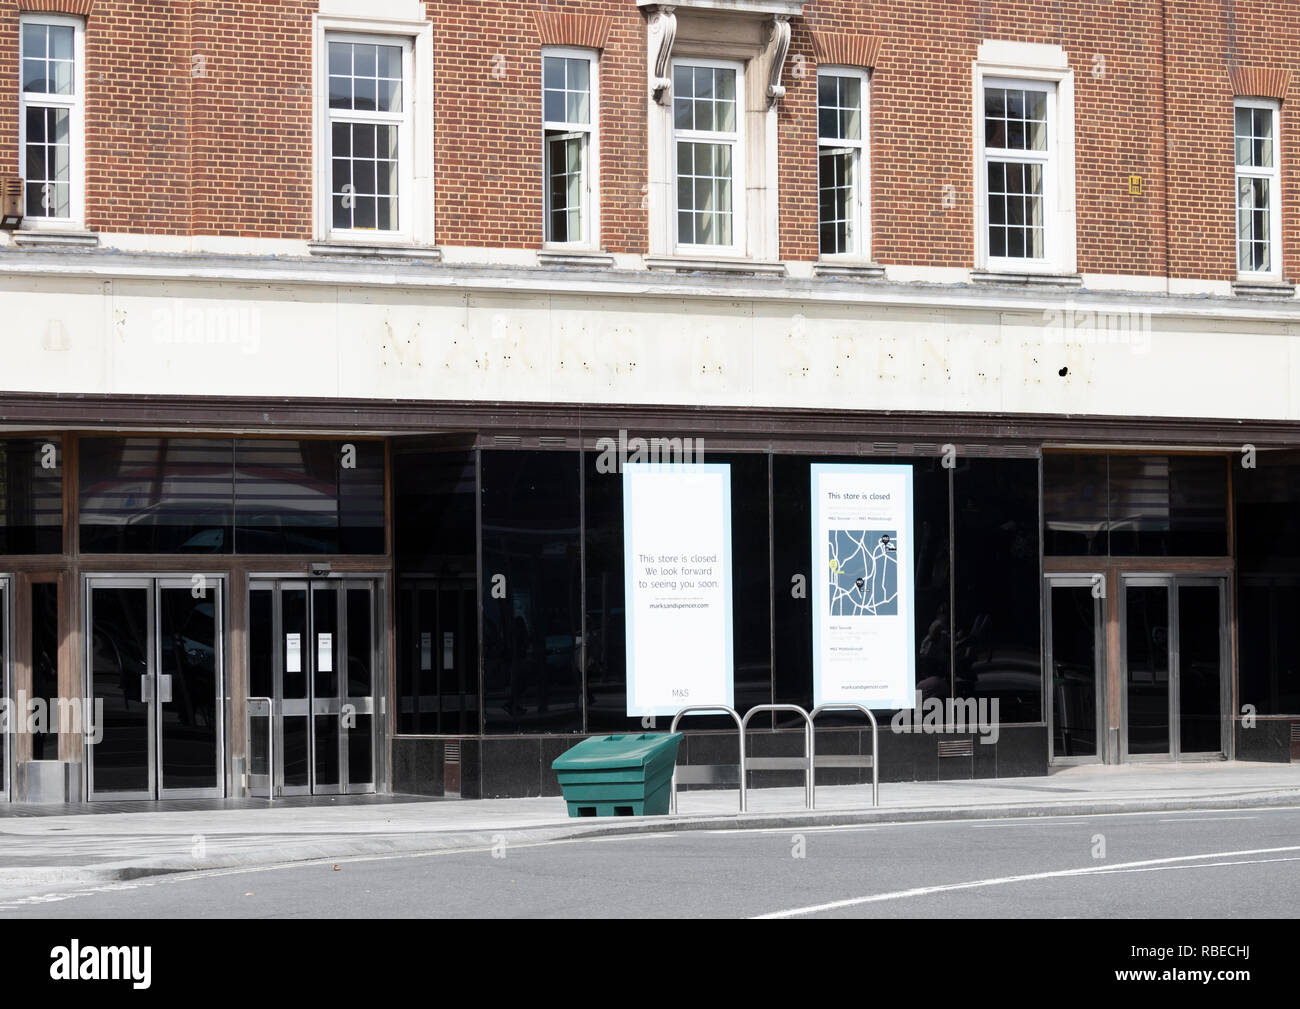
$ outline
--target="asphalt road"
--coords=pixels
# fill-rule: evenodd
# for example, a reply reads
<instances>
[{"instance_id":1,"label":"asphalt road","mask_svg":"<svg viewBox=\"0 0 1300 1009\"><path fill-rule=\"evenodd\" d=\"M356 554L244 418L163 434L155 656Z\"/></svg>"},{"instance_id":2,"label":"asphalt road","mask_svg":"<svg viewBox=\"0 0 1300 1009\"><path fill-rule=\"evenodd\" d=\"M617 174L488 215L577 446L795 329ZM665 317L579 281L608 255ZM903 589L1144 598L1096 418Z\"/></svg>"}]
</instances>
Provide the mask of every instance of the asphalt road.
<instances>
[{"instance_id":1,"label":"asphalt road","mask_svg":"<svg viewBox=\"0 0 1300 1009\"><path fill-rule=\"evenodd\" d=\"M365 857L264 868L222 870L74 889L0 901L0 918L31 918L709 917L1232 918L1293 917L1300 906L1300 808L918 823L793 830L685 831L424 854Z\"/></svg>"}]
</instances>

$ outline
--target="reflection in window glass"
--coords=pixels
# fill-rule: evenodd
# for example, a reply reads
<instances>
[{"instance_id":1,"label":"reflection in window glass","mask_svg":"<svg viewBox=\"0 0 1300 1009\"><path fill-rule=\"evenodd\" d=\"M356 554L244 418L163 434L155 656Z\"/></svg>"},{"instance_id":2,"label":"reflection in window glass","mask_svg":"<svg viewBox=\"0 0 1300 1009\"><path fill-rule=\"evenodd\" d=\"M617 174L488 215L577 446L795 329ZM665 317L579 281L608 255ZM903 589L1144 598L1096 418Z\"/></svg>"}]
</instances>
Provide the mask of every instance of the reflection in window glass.
<instances>
[{"instance_id":1,"label":"reflection in window glass","mask_svg":"<svg viewBox=\"0 0 1300 1009\"><path fill-rule=\"evenodd\" d=\"M384 548L383 527L383 443L295 439L251 439L236 442L234 501L237 547L238 553L287 554L383 553Z\"/></svg>"},{"instance_id":2,"label":"reflection in window glass","mask_svg":"<svg viewBox=\"0 0 1300 1009\"><path fill-rule=\"evenodd\" d=\"M998 717L1002 723L1042 722L1038 460L969 458L953 472L955 693L957 697L998 699Z\"/></svg>"},{"instance_id":3,"label":"reflection in window glass","mask_svg":"<svg viewBox=\"0 0 1300 1009\"><path fill-rule=\"evenodd\" d=\"M476 545L478 512L476 452L470 449L439 451L425 448L394 453L394 540L397 575L397 653L398 732L419 734L462 734L479 732L478 610Z\"/></svg>"},{"instance_id":4,"label":"reflection in window glass","mask_svg":"<svg viewBox=\"0 0 1300 1009\"><path fill-rule=\"evenodd\" d=\"M485 728L490 733L581 732L583 725L579 637L582 625L580 549L580 456L573 452L484 452L481 461L482 539L481 581Z\"/></svg>"},{"instance_id":5,"label":"reflection in window glass","mask_svg":"<svg viewBox=\"0 0 1300 1009\"><path fill-rule=\"evenodd\" d=\"M233 487L233 445L229 439L137 438L93 438L80 440L80 550L89 553L232 553Z\"/></svg>"},{"instance_id":6,"label":"reflection in window glass","mask_svg":"<svg viewBox=\"0 0 1300 1009\"><path fill-rule=\"evenodd\" d=\"M1109 553L1107 496L1108 490L1108 457L1104 454L1071 454L1045 453L1043 458L1044 552L1049 555L1064 556L1104 556Z\"/></svg>"},{"instance_id":7,"label":"reflection in window glass","mask_svg":"<svg viewBox=\"0 0 1300 1009\"><path fill-rule=\"evenodd\" d=\"M1239 704L1252 704L1259 715L1300 714L1300 622L1295 618L1300 611L1300 451L1261 452L1255 469L1232 466L1238 576L1237 587L1237 632L1240 678Z\"/></svg>"},{"instance_id":8,"label":"reflection in window glass","mask_svg":"<svg viewBox=\"0 0 1300 1009\"><path fill-rule=\"evenodd\" d=\"M0 555L59 553L62 548L62 445L60 437L46 439L0 439Z\"/></svg>"}]
</instances>

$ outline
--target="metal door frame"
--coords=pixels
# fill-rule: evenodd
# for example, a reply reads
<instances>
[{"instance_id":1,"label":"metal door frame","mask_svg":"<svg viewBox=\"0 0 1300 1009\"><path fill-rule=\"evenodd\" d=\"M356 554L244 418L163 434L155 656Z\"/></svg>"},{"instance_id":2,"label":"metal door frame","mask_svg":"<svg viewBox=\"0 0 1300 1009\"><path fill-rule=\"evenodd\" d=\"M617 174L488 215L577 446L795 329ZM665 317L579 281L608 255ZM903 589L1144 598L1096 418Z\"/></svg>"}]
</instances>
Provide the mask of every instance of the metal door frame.
<instances>
[{"instance_id":1,"label":"metal door frame","mask_svg":"<svg viewBox=\"0 0 1300 1009\"><path fill-rule=\"evenodd\" d=\"M8 723L4 730L4 759L0 763L0 802L11 801L15 762L15 741L17 737L17 724L18 714L13 707L12 675L13 631L12 611L13 607L13 579L7 574L0 574L0 698L8 702Z\"/></svg>"},{"instance_id":2,"label":"metal door frame","mask_svg":"<svg viewBox=\"0 0 1300 1009\"><path fill-rule=\"evenodd\" d=\"M94 657L94 594L96 589L134 590L144 592L146 599L146 670L144 674L150 684L150 697L145 716L147 786L145 790L119 791L97 793L94 783L95 778L94 743L88 738L83 738L85 787L87 801L153 800L157 793L157 729L156 706L154 702L157 666L154 579L147 576L96 575L86 575L83 580L84 604L84 640L83 697L93 705L95 700L93 663ZM142 681L142 702L145 687Z\"/></svg>"},{"instance_id":3,"label":"metal door frame","mask_svg":"<svg viewBox=\"0 0 1300 1009\"><path fill-rule=\"evenodd\" d=\"M363 794L377 791L379 766L377 755L380 746L378 736L380 727L375 699L381 664L379 613L379 578L345 578L341 579L339 591L339 692L342 704L351 706L353 715L370 717L370 776L368 781L355 783L350 780L350 737L340 717L339 722L340 744L340 780L344 794ZM348 591L366 591L369 602L368 608L370 651L369 675L371 692L369 696L355 696L350 695L347 663L348 653L348 616L347 601Z\"/></svg>"},{"instance_id":4,"label":"metal door frame","mask_svg":"<svg viewBox=\"0 0 1300 1009\"><path fill-rule=\"evenodd\" d=\"M1228 757L1231 736L1230 707L1231 679L1227 614L1228 577L1221 574L1135 573L1119 574L1119 626L1118 631L1120 655L1120 759L1126 763L1219 760ZM1131 587L1163 587L1167 589L1168 666L1169 680L1167 717L1169 729L1169 749L1161 753L1130 755L1129 749L1127 623L1127 589ZM1178 588L1197 585L1217 587L1219 591L1220 723L1221 745L1219 751L1198 751L1184 755L1181 750L1179 714L1181 697L1181 677L1179 647L1179 619Z\"/></svg>"},{"instance_id":5,"label":"metal door frame","mask_svg":"<svg viewBox=\"0 0 1300 1009\"><path fill-rule=\"evenodd\" d=\"M1094 573L1070 574L1048 574L1044 575L1043 594L1044 630L1043 637L1044 656L1043 661L1048 688L1047 719L1049 751L1049 764L1062 766L1106 763L1107 737L1106 645L1105 572L1098 571ZM1054 687L1051 595L1054 588L1085 587L1091 589L1099 583L1103 588L1101 597L1093 595L1094 613L1094 675L1096 719L1096 754L1092 756L1060 756L1053 754L1056 692Z\"/></svg>"},{"instance_id":6,"label":"metal door frame","mask_svg":"<svg viewBox=\"0 0 1300 1009\"><path fill-rule=\"evenodd\" d=\"M187 589L193 592L195 575L174 576L158 575L154 580L154 614L155 686L153 706L157 725L156 736L158 779L155 789L158 798L219 798L225 795L224 785L226 718L226 699L225 652L224 647L226 578L218 575L201 574L205 592L215 592L213 597L215 685L214 713L218 719L216 735L216 784L209 788L168 788L163 786L162 777L163 743L162 739L161 694L157 680L161 673L161 639L157 615L160 611L161 593L163 589Z\"/></svg>"},{"instance_id":7,"label":"metal door frame","mask_svg":"<svg viewBox=\"0 0 1300 1009\"><path fill-rule=\"evenodd\" d=\"M386 689L382 625L381 595L383 574L351 574L327 577L262 573L248 576L249 613L252 592L270 592L272 603L272 688L271 697L272 739L271 796L359 794L378 792L382 765L379 754L386 735L381 702L377 699ZM363 698L351 697L347 692L347 590L366 589L370 598L371 696ZM299 650L307 683L307 698L285 701L283 691L284 665L282 595L285 590L306 592L305 634ZM336 615L335 646L338 692L333 698L317 698L315 681L318 657L314 607L315 591L326 589L336 592ZM349 779L349 739L342 717L342 705L353 704L354 714L371 716L371 780L354 784ZM307 717L307 785L284 785L284 717ZM316 716L333 715L336 721L339 759L339 783L332 786L316 784ZM247 649L252 647L251 635L246 635ZM291 704L295 710L286 711L286 704Z\"/></svg>"},{"instance_id":8,"label":"metal door frame","mask_svg":"<svg viewBox=\"0 0 1300 1009\"><path fill-rule=\"evenodd\" d=\"M146 675L149 679L149 695L146 716L148 788L144 791L108 792L97 794L94 785L94 743L83 737L85 794L88 801L114 801L220 797L225 796L226 677L224 643L224 601L226 575L210 573L179 576L173 573L119 575L97 572L83 576L83 630L85 642L83 661L83 700L94 701L93 662L94 653L93 630L94 617L93 596L95 589L133 589L147 592L147 624ZM215 682L214 712L218 713L216 761L216 785L212 788L163 788L161 782L162 736L158 679L161 662L158 614L161 588L193 588L195 576L203 578L209 592L216 587L214 612Z\"/></svg>"}]
</instances>

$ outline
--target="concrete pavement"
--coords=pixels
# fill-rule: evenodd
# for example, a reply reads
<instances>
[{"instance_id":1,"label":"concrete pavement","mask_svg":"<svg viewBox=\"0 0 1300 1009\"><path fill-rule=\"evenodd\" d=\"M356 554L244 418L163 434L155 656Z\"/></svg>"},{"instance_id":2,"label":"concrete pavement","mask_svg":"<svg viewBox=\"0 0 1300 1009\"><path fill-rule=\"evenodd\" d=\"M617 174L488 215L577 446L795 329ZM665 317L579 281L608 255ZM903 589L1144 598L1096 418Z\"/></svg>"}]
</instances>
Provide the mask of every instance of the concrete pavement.
<instances>
[{"instance_id":1,"label":"concrete pavement","mask_svg":"<svg viewBox=\"0 0 1300 1009\"><path fill-rule=\"evenodd\" d=\"M40 810L12 807L0 813L0 896L175 872L387 853L479 848L583 836L657 831L812 826L838 824L1068 815L1300 805L1300 765L1217 762L1201 764L1064 767L1044 777L881 784L879 808L871 809L870 786L819 786L816 810L804 810L802 788L749 789L749 812L738 815L735 790L683 792L677 817L569 819L563 799L432 800L403 796L293 800L269 803L262 800L188 801L130 805L122 812L110 804Z\"/></svg>"}]
</instances>

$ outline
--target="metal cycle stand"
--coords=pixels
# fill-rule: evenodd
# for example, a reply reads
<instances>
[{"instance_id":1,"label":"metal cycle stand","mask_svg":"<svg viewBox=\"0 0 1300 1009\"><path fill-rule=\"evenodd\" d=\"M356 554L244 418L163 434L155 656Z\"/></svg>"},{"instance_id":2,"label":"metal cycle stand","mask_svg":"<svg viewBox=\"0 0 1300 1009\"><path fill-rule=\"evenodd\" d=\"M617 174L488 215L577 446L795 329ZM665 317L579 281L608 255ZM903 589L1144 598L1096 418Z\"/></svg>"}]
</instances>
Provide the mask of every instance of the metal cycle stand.
<instances>
[{"instance_id":1,"label":"metal cycle stand","mask_svg":"<svg viewBox=\"0 0 1300 1009\"><path fill-rule=\"evenodd\" d=\"M741 778L745 779L749 770L803 770L805 774L805 801L807 810L815 808L815 742L812 719L808 713L799 706L788 704L766 704L753 707L746 713L741 724L742 738L746 732L749 719L756 713L786 711L798 713L805 720L805 757L750 757L746 760L742 749Z\"/></svg>"},{"instance_id":2,"label":"metal cycle stand","mask_svg":"<svg viewBox=\"0 0 1300 1009\"><path fill-rule=\"evenodd\" d=\"M814 760L815 766L830 767L872 767L872 806L879 807L878 756L878 724L872 711L863 705L845 702L846 703L830 703L819 705L811 712L809 725L822 712L832 710L856 710L866 715L871 722L872 732L872 754L869 758L854 754L838 755L827 754Z\"/></svg>"},{"instance_id":3,"label":"metal cycle stand","mask_svg":"<svg viewBox=\"0 0 1300 1009\"><path fill-rule=\"evenodd\" d=\"M678 783L691 784L728 784L733 766L738 769L739 787L739 812L744 813L747 807L745 773L745 739L744 724L740 716L733 708L719 705L697 705L684 708L678 711L671 724L670 733L675 733L682 716L692 713L729 714L736 723L739 743L739 765L724 764L675 766L670 787L670 799L669 814L677 814L677 787Z\"/></svg>"},{"instance_id":4,"label":"metal cycle stand","mask_svg":"<svg viewBox=\"0 0 1300 1009\"><path fill-rule=\"evenodd\" d=\"M270 801L274 802L274 761L273 757L274 733L273 703L270 697L247 697L246 718L248 737L251 749L252 731L252 719L265 716L267 723L266 780L267 793L265 797ZM247 772L249 782L248 789L251 794L253 788L252 780L254 776L249 765Z\"/></svg>"}]
</instances>

